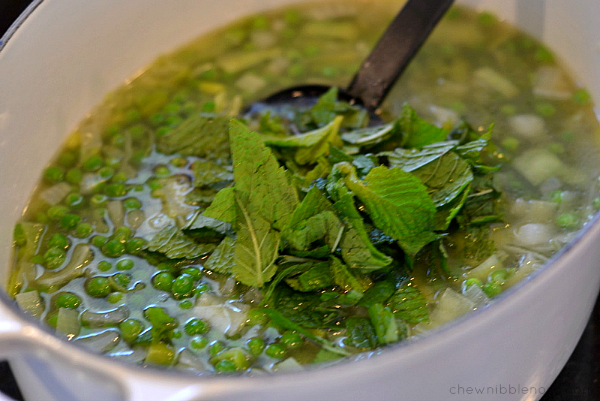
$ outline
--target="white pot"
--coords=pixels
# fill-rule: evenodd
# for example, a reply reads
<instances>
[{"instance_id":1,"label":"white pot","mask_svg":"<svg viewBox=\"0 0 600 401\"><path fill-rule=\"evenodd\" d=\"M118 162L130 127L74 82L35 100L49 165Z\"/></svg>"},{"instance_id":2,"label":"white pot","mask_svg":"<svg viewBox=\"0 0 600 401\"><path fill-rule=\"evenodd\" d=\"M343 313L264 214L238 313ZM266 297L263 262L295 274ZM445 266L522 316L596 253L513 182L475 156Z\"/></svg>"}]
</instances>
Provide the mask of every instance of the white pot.
<instances>
[{"instance_id":1,"label":"white pot","mask_svg":"<svg viewBox=\"0 0 600 401\"><path fill-rule=\"evenodd\" d=\"M475 312L433 332L416 342L408 342L371 359L321 370L253 378L202 378L131 366L89 352L52 335L33 320L19 312L5 294L0 292L0 356L9 357L25 397L30 400L326 400L531 400L540 398L567 361L585 326L600 286L600 225L597 217L574 244L567 248L551 264L501 295L490 307ZM161 54L196 36L243 15L291 1L281 0L222 0L218 2L195 0L36 0L4 38L0 47L0 232L0 273L5 282L11 254L11 232L41 171L66 133L108 92ZM596 99L600 99L600 2L596 0L480 0L468 0L460 2L488 9L513 22L551 45ZM486 390L476 396L475 387Z\"/></svg>"}]
</instances>

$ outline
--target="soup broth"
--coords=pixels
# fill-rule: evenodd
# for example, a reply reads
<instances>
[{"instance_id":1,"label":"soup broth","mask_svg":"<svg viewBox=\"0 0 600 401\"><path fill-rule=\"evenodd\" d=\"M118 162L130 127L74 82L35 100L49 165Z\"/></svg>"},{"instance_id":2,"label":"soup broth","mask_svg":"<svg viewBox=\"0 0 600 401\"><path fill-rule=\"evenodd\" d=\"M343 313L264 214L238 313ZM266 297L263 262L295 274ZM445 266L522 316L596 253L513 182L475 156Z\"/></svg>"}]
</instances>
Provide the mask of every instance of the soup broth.
<instances>
[{"instance_id":1,"label":"soup broth","mask_svg":"<svg viewBox=\"0 0 600 401\"><path fill-rule=\"evenodd\" d=\"M15 264L7 289L23 309L55 329L57 334L107 355L142 365L159 365L201 374L239 372L258 374L369 355L493 302L494 298L544 264L550 256L567 244L600 206L598 191L598 127L587 90L577 86L548 48L491 15L452 7L380 108L384 126L369 127L367 114L336 99L334 89L311 108L243 114L243 106L283 88L311 82L345 87L399 6L396 2L353 2L301 5L247 18L208 34L161 58L108 96L68 138L45 172L14 232Z\"/></svg>"}]
</instances>

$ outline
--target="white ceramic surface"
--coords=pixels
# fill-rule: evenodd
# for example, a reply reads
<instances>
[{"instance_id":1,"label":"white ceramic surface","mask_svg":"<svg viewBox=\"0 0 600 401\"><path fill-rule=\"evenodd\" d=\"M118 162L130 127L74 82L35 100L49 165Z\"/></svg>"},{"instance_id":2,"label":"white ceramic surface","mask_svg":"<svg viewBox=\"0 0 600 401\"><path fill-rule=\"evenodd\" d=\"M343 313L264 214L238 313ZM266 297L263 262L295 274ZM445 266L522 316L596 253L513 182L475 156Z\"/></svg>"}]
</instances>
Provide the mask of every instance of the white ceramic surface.
<instances>
[{"instance_id":1,"label":"white ceramic surface","mask_svg":"<svg viewBox=\"0 0 600 401\"><path fill-rule=\"evenodd\" d=\"M585 236L537 275L506 292L494 305L462 318L414 342L407 343L376 358L317 371L281 375L273 377L204 379L133 367L89 353L51 335L18 312L0 302L0 356L10 356L25 396L31 400L324 400L535 400L552 383L571 353L587 321L600 286L600 223L589 227ZM253 11L283 4L289 0L222 0L218 2L203 0L46 0L35 2L30 13L0 51L0 172L0 275L5 282L10 258L11 232L43 167L51 159L57 144L105 94L148 64L152 59L199 34ZM550 44L596 98L600 100L600 27L596 20L600 12L600 2L596 0L468 0L461 2L494 11ZM484 388L485 395L466 394L468 386ZM535 389L537 394L524 393L522 388Z\"/></svg>"}]
</instances>

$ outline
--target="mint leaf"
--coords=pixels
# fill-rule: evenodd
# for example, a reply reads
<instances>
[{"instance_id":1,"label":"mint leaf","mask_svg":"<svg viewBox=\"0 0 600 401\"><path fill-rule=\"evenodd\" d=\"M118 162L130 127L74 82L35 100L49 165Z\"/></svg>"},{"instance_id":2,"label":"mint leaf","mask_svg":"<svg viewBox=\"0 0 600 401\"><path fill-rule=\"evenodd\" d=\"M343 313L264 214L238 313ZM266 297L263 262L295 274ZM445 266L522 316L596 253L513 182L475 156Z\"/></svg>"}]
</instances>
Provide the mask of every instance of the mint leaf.
<instances>
[{"instance_id":1,"label":"mint leaf","mask_svg":"<svg viewBox=\"0 0 600 401\"><path fill-rule=\"evenodd\" d=\"M281 147L293 147L291 148L300 147L313 147L325 139L330 135L332 130L336 125L334 125L335 117L334 120L328 124L320 128L304 133L297 135L279 136L261 135L265 143L270 146ZM344 117L339 117L337 121L341 121ZM337 126L339 130L339 122Z\"/></svg>"},{"instance_id":2,"label":"mint leaf","mask_svg":"<svg viewBox=\"0 0 600 401\"><path fill-rule=\"evenodd\" d=\"M241 122L237 120L231 120L230 133L231 150L234 168L235 192L239 198L239 204L248 211L249 215L260 215L265 222L280 230L288 225L292 214L298 203L298 198L296 190L289 182L284 168L280 166L270 149L266 147L257 133L252 132Z\"/></svg>"},{"instance_id":3,"label":"mint leaf","mask_svg":"<svg viewBox=\"0 0 600 401\"><path fill-rule=\"evenodd\" d=\"M451 221L456 217L463 207L471 191L471 185L469 184L458 196L448 203L442 206L438 207L435 217L437 231L446 231L450 225Z\"/></svg>"},{"instance_id":4,"label":"mint leaf","mask_svg":"<svg viewBox=\"0 0 600 401\"><path fill-rule=\"evenodd\" d=\"M374 304L367 309L373 326L375 330L379 344L386 344L396 342L405 337L407 333L401 333L395 318L390 309L380 304Z\"/></svg>"},{"instance_id":5,"label":"mint leaf","mask_svg":"<svg viewBox=\"0 0 600 401\"><path fill-rule=\"evenodd\" d=\"M363 293L373 284L369 277L358 271L351 272L347 266L334 256L331 256L331 263L330 268L335 284L341 287L345 291L355 290L359 292Z\"/></svg>"},{"instance_id":6,"label":"mint leaf","mask_svg":"<svg viewBox=\"0 0 600 401\"><path fill-rule=\"evenodd\" d=\"M278 256L278 251L280 239L280 235L278 231L271 229L270 223L260 216L256 215L252 216L240 199L236 197L237 204L240 212L237 224L237 236L235 244L234 257L234 263L232 267L232 272L239 281L247 285L257 287L261 287L272 278L276 271L275 261Z\"/></svg>"},{"instance_id":7,"label":"mint leaf","mask_svg":"<svg viewBox=\"0 0 600 401\"><path fill-rule=\"evenodd\" d=\"M344 262L351 268L356 268L369 270L378 269L389 265L392 261L392 259L378 250L371 242L368 234L364 226L363 219L356 208L351 194L347 193L340 197L340 200L334 204L335 210L343 217L346 228L343 234L339 245Z\"/></svg>"},{"instance_id":8,"label":"mint leaf","mask_svg":"<svg viewBox=\"0 0 600 401\"><path fill-rule=\"evenodd\" d=\"M224 186L233 180L233 176L232 172L216 163L209 161L197 160L190 166L194 175L194 180L193 185L196 187L212 186L219 185Z\"/></svg>"},{"instance_id":9,"label":"mint leaf","mask_svg":"<svg viewBox=\"0 0 600 401\"><path fill-rule=\"evenodd\" d=\"M205 268L212 271L223 274L231 274L231 271L234 261L235 239L231 237L225 237L209 257L204 264Z\"/></svg>"},{"instance_id":10,"label":"mint leaf","mask_svg":"<svg viewBox=\"0 0 600 401\"><path fill-rule=\"evenodd\" d=\"M421 148L428 145L443 141L447 138L449 132L443 129L429 123L417 116L416 112L408 104L404 104L401 114L397 122L399 124L403 137L403 147L408 148Z\"/></svg>"},{"instance_id":11,"label":"mint leaf","mask_svg":"<svg viewBox=\"0 0 600 401\"><path fill-rule=\"evenodd\" d=\"M212 252L215 248L215 244L205 244L197 243L186 235L175 226L169 225L160 230L147 244L147 249L153 252L158 252L163 254L170 259L192 259L197 258Z\"/></svg>"},{"instance_id":12,"label":"mint leaf","mask_svg":"<svg viewBox=\"0 0 600 401\"><path fill-rule=\"evenodd\" d=\"M201 215L207 217L219 220L227 223L234 224L236 220L237 213L236 210L235 193L232 187L224 188L217 193L211 204ZM194 229L195 220L190 227Z\"/></svg>"},{"instance_id":13,"label":"mint leaf","mask_svg":"<svg viewBox=\"0 0 600 401\"><path fill-rule=\"evenodd\" d=\"M428 195L426 189L418 178L397 168L389 169L383 166L372 169L363 181L357 179L353 167L346 165L340 167L346 175L345 180L346 184L360 199L374 224L388 235L395 239L409 257L413 257L424 246L438 237L433 231L435 227L434 215L436 210L434 203Z\"/></svg>"},{"instance_id":14,"label":"mint leaf","mask_svg":"<svg viewBox=\"0 0 600 401\"><path fill-rule=\"evenodd\" d=\"M312 292L299 292L292 290L288 285L279 285L275 290L272 297L272 308L275 309L287 318L304 328L310 329L317 328L335 328L339 326L339 322L342 318L342 312L337 305L326 305L320 298L320 294Z\"/></svg>"},{"instance_id":15,"label":"mint leaf","mask_svg":"<svg viewBox=\"0 0 600 401\"><path fill-rule=\"evenodd\" d=\"M186 120L177 127L157 139L157 149L162 153L169 154L178 153L182 155L191 155L214 160L222 158L229 159L228 127L229 123L229 119L224 117L209 117L201 115L194 115Z\"/></svg>"},{"instance_id":16,"label":"mint leaf","mask_svg":"<svg viewBox=\"0 0 600 401\"><path fill-rule=\"evenodd\" d=\"M399 288L388 300L387 305L391 310L395 316L409 323L417 323L429 321L429 314L426 301L425 299L418 289L412 286L406 284Z\"/></svg>"},{"instance_id":17,"label":"mint leaf","mask_svg":"<svg viewBox=\"0 0 600 401\"><path fill-rule=\"evenodd\" d=\"M412 174L419 178L428 189L434 203L436 207L444 206L450 202L460 194L473 180L473 173L470 165L454 152L447 152L436 160L411 172Z\"/></svg>"},{"instance_id":18,"label":"mint leaf","mask_svg":"<svg viewBox=\"0 0 600 401\"><path fill-rule=\"evenodd\" d=\"M295 331L301 334L307 338L322 346L326 350L345 356L349 355L350 353L344 349L337 346L322 337L317 336L300 325L276 310L265 308L263 310L272 322L285 329Z\"/></svg>"},{"instance_id":19,"label":"mint leaf","mask_svg":"<svg viewBox=\"0 0 600 401\"><path fill-rule=\"evenodd\" d=\"M284 231L284 235L287 242L292 249L303 251L308 250L311 244L318 240L323 239L326 244L333 248L337 242L339 236L343 229L343 225L337 216L331 211L325 211L310 217L306 220L301 222L292 228Z\"/></svg>"},{"instance_id":20,"label":"mint leaf","mask_svg":"<svg viewBox=\"0 0 600 401\"><path fill-rule=\"evenodd\" d=\"M368 147L376 145L389 139L399 134L401 130L398 122L387 124L375 127L371 127L358 129L347 132L341 135L343 141L350 144L362 147Z\"/></svg>"},{"instance_id":21,"label":"mint leaf","mask_svg":"<svg viewBox=\"0 0 600 401\"><path fill-rule=\"evenodd\" d=\"M312 145L298 149L295 154L294 159L299 165L304 165L313 163L320 157L328 154L331 146L341 146L342 144L339 134L340 126L343 120L343 116L337 116L327 125L317 130L314 134L320 135L320 139ZM305 135L312 135L310 133Z\"/></svg>"},{"instance_id":22,"label":"mint leaf","mask_svg":"<svg viewBox=\"0 0 600 401\"><path fill-rule=\"evenodd\" d=\"M188 228L190 230L210 230L220 234L232 234L232 228L231 224L220 220L216 219L201 214L196 217L192 223Z\"/></svg>"},{"instance_id":23,"label":"mint leaf","mask_svg":"<svg viewBox=\"0 0 600 401\"><path fill-rule=\"evenodd\" d=\"M377 335L371 321L367 318L351 317L345 320L347 340L348 345L359 348L371 349L377 346Z\"/></svg>"},{"instance_id":24,"label":"mint leaf","mask_svg":"<svg viewBox=\"0 0 600 401\"><path fill-rule=\"evenodd\" d=\"M314 291L328 287L334 284L329 267L329 262L325 261L311 265L313 266L307 271L295 277L286 279L286 283L295 290L303 292Z\"/></svg>"},{"instance_id":25,"label":"mint leaf","mask_svg":"<svg viewBox=\"0 0 600 401\"><path fill-rule=\"evenodd\" d=\"M382 152L378 155L387 157L390 167L398 167L407 172L411 172L420 168L438 159L443 155L457 147L458 141L447 141L425 146L421 150L415 149L411 149L397 148L390 152Z\"/></svg>"}]
</instances>

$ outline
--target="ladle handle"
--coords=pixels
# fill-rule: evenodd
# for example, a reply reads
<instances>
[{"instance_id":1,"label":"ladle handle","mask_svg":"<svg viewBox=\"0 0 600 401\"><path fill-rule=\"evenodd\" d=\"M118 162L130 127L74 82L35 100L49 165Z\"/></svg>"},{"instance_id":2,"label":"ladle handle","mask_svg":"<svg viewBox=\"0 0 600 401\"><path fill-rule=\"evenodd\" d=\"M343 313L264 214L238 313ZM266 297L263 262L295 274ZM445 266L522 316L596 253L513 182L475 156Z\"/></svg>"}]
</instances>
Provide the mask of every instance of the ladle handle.
<instances>
[{"instance_id":1,"label":"ladle handle","mask_svg":"<svg viewBox=\"0 0 600 401\"><path fill-rule=\"evenodd\" d=\"M360 99L368 109L373 110L379 106L395 82L425 41L438 22L452 4L454 0L408 0L405 5L389 26L361 67L354 77L347 90L351 97Z\"/></svg>"}]
</instances>

